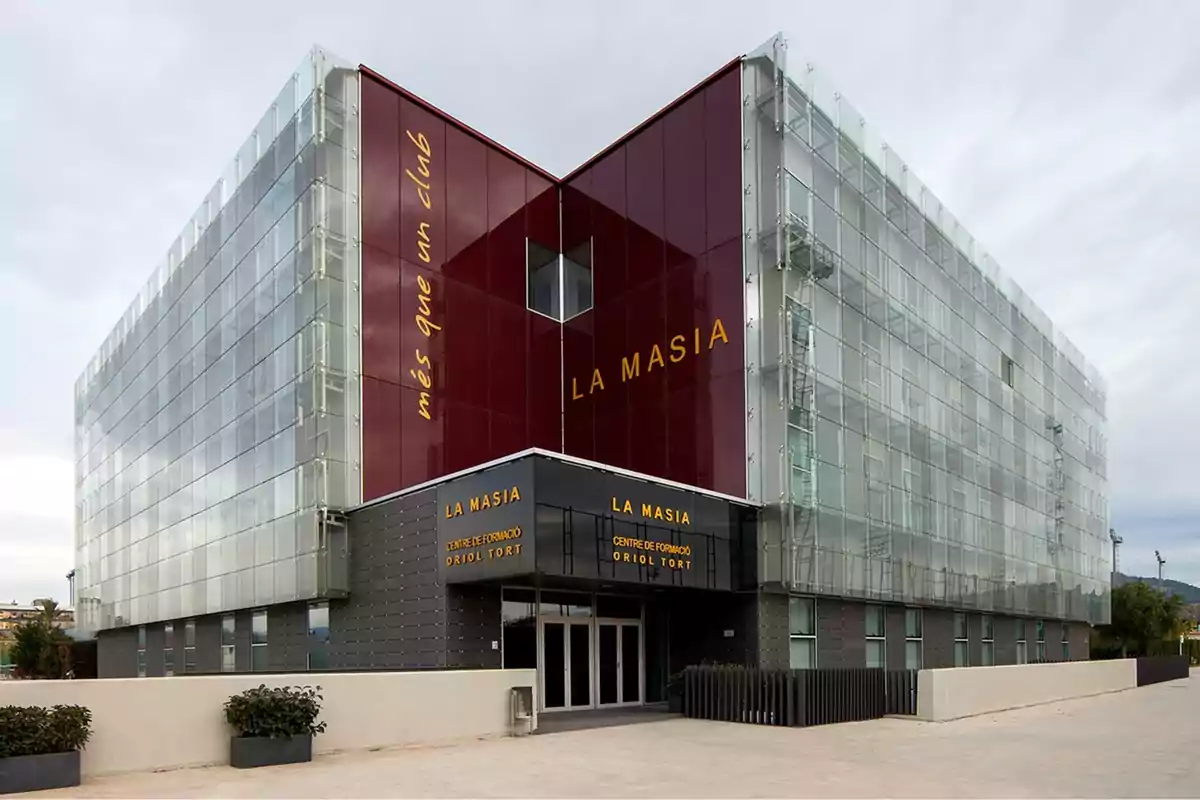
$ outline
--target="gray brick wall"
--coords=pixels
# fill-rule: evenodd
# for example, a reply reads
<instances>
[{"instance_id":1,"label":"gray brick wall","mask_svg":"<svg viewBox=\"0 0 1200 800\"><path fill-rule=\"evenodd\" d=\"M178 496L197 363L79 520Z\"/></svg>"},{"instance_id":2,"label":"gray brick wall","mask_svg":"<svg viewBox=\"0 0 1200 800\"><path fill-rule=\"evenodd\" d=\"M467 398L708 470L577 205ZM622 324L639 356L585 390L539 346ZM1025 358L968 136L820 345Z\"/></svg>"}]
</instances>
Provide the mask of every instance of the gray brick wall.
<instances>
[{"instance_id":1,"label":"gray brick wall","mask_svg":"<svg viewBox=\"0 0 1200 800\"><path fill-rule=\"evenodd\" d=\"M500 641L502 637L501 614L501 592L498 586L461 585L448 587L446 637L447 666L458 668L500 668L502 664Z\"/></svg>"},{"instance_id":2,"label":"gray brick wall","mask_svg":"<svg viewBox=\"0 0 1200 800\"><path fill-rule=\"evenodd\" d=\"M818 598L816 605L817 645L817 667L822 668L857 668L866 666L865 643L865 605L860 602L846 601L830 598Z\"/></svg>"}]
</instances>

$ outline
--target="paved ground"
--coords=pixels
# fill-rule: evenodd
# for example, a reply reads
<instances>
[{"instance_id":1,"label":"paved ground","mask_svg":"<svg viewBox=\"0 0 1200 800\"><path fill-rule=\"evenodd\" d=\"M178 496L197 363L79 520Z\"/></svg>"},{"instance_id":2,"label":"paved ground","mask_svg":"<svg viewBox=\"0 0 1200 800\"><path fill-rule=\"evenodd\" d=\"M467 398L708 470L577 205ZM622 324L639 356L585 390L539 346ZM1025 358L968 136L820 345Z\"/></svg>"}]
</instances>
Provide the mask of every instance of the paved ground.
<instances>
[{"instance_id":1,"label":"paved ground","mask_svg":"<svg viewBox=\"0 0 1200 800\"><path fill-rule=\"evenodd\" d=\"M451 746L323 756L311 764L238 771L223 767L124 776L90 781L81 789L33 794L29 797L517 797L1200 797L1200 674L1190 680L938 725L895 719L804 729L784 729L680 719Z\"/></svg>"}]
</instances>

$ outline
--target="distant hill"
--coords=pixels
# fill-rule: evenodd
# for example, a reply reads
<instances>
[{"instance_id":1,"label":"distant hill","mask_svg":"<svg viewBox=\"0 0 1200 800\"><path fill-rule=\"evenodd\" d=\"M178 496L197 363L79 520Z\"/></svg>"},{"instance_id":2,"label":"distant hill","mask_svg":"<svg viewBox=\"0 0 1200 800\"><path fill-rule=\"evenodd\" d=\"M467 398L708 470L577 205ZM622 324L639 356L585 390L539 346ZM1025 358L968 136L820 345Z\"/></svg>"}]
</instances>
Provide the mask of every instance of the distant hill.
<instances>
[{"instance_id":1,"label":"distant hill","mask_svg":"<svg viewBox=\"0 0 1200 800\"><path fill-rule=\"evenodd\" d=\"M1188 604L1200 603L1200 587L1184 582L1168 579L1163 580L1162 587L1166 592L1180 595L1184 602ZM1159 583L1157 577L1148 577L1130 576L1120 573L1116 573L1114 583L1115 587L1134 582L1142 582L1157 588Z\"/></svg>"}]
</instances>

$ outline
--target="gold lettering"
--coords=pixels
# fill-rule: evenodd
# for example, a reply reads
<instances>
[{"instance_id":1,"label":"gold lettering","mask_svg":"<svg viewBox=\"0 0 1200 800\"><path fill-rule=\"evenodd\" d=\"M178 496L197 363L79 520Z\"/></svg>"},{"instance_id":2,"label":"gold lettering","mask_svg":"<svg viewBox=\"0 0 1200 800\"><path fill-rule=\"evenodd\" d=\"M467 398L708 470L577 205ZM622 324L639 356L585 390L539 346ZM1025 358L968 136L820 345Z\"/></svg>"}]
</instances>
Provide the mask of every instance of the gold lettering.
<instances>
[{"instance_id":1,"label":"gold lettering","mask_svg":"<svg viewBox=\"0 0 1200 800\"><path fill-rule=\"evenodd\" d=\"M714 345L718 338L725 343L729 343L723 324L720 318L716 318L713 327L708 349L713 349Z\"/></svg>"},{"instance_id":2,"label":"gold lettering","mask_svg":"<svg viewBox=\"0 0 1200 800\"><path fill-rule=\"evenodd\" d=\"M415 137L411 130L406 130L406 134L415 145L422 151L425 156L431 156L431 147L424 133L418 133Z\"/></svg>"},{"instance_id":3,"label":"gold lettering","mask_svg":"<svg viewBox=\"0 0 1200 800\"><path fill-rule=\"evenodd\" d=\"M589 392L592 395L598 386L600 390L604 390L604 385L600 371L597 367L594 372Z\"/></svg>"},{"instance_id":4,"label":"gold lettering","mask_svg":"<svg viewBox=\"0 0 1200 800\"><path fill-rule=\"evenodd\" d=\"M410 169L406 169L405 171L408 176L417 186L419 190L427 190L430 188L430 184L426 183L416 176ZM429 208L428 204L425 208Z\"/></svg>"},{"instance_id":5,"label":"gold lettering","mask_svg":"<svg viewBox=\"0 0 1200 800\"><path fill-rule=\"evenodd\" d=\"M663 355L659 347L656 343L652 348L648 363L647 372L651 371L656 363L660 366L665 366Z\"/></svg>"},{"instance_id":6,"label":"gold lettering","mask_svg":"<svg viewBox=\"0 0 1200 800\"><path fill-rule=\"evenodd\" d=\"M418 274L417 277L418 288L421 294L431 295L432 291L432 286L423 275Z\"/></svg>"},{"instance_id":7,"label":"gold lettering","mask_svg":"<svg viewBox=\"0 0 1200 800\"><path fill-rule=\"evenodd\" d=\"M672 363L678 363L686 356L686 349L684 345L684 337L681 335L677 335L671 338L670 346L671 354L670 359Z\"/></svg>"},{"instance_id":8,"label":"gold lettering","mask_svg":"<svg viewBox=\"0 0 1200 800\"><path fill-rule=\"evenodd\" d=\"M423 155L418 155L418 161L419 171L422 176L426 177L430 177L430 168L429 170L430 159Z\"/></svg>"},{"instance_id":9,"label":"gold lettering","mask_svg":"<svg viewBox=\"0 0 1200 800\"><path fill-rule=\"evenodd\" d=\"M694 352L697 356L700 352L700 330L697 326L694 330Z\"/></svg>"},{"instance_id":10,"label":"gold lettering","mask_svg":"<svg viewBox=\"0 0 1200 800\"><path fill-rule=\"evenodd\" d=\"M419 314L415 316L416 324L421 333L428 338L431 338L433 331L441 331L442 327L432 322L427 318Z\"/></svg>"},{"instance_id":11,"label":"gold lettering","mask_svg":"<svg viewBox=\"0 0 1200 800\"><path fill-rule=\"evenodd\" d=\"M622 357L622 383L630 378L637 377L640 373L640 354L635 352L632 357L631 363L626 357Z\"/></svg>"},{"instance_id":12,"label":"gold lettering","mask_svg":"<svg viewBox=\"0 0 1200 800\"><path fill-rule=\"evenodd\" d=\"M652 517L653 513L653 506L650 504L643 503L641 509L642 516L648 518Z\"/></svg>"},{"instance_id":13,"label":"gold lettering","mask_svg":"<svg viewBox=\"0 0 1200 800\"><path fill-rule=\"evenodd\" d=\"M518 486L514 486L511 491L510 502L516 502L521 500L521 497Z\"/></svg>"},{"instance_id":14,"label":"gold lettering","mask_svg":"<svg viewBox=\"0 0 1200 800\"><path fill-rule=\"evenodd\" d=\"M415 349L415 354L418 364L427 367L432 366L429 357L422 354L419 348Z\"/></svg>"},{"instance_id":15,"label":"gold lettering","mask_svg":"<svg viewBox=\"0 0 1200 800\"><path fill-rule=\"evenodd\" d=\"M688 511L684 510L680 519L681 524L690 526L690 521Z\"/></svg>"},{"instance_id":16,"label":"gold lettering","mask_svg":"<svg viewBox=\"0 0 1200 800\"><path fill-rule=\"evenodd\" d=\"M431 420L431 414L429 410L430 402L430 397L429 392L422 391L419 396L419 414L427 420Z\"/></svg>"},{"instance_id":17,"label":"gold lettering","mask_svg":"<svg viewBox=\"0 0 1200 800\"><path fill-rule=\"evenodd\" d=\"M428 375L422 370L419 371L414 369L410 369L410 374L415 379L420 382L424 389L429 389L431 385L431 381Z\"/></svg>"},{"instance_id":18,"label":"gold lettering","mask_svg":"<svg viewBox=\"0 0 1200 800\"><path fill-rule=\"evenodd\" d=\"M418 257L425 263L431 263L430 251L431 247L431 241L427 232L430 227L429 222L421 222L418 227Z\"/></svg>"},{"instance_id":19,"label":"gold lettering","mask_svg":"<svg viewBox=\"0 0 1200 800\"><path fill-rule=\"evenodd\" d=\"M631 502L628 500L626 500L623 507L622 512L626 514L632 514L633 512Z\"/></svg>"},{"instance_id":20,"label":"gold lettering","mask_svg":"<svg viewBox=\"0 0 1200 800\"><path fill-rule=\"evenodd\" d=\"M573 377L572 380L572 400L576 400L584 398L582 394L578 392L577 385L577 379Z\"/></svg>"},{"instance_id":21,"label":"gold lettering","mask_svg":"<svg viewBox=\"0 0 1200 800\"><path fill-rule=\"evenodd\" d=\"M611 511L620 513L617 503L617 499L614 495L611 499Z\"/></svg>"},{"instance_id":22,"label":"gold lettering","mask_svg":"<svg viewBox=\"0 0 1200 800\"><path fill-rule=\"evenodd\" d=\"M469 501L469 508L472 513L480 511L480 497L472 497Z\"/></svg>"}]
</instances>

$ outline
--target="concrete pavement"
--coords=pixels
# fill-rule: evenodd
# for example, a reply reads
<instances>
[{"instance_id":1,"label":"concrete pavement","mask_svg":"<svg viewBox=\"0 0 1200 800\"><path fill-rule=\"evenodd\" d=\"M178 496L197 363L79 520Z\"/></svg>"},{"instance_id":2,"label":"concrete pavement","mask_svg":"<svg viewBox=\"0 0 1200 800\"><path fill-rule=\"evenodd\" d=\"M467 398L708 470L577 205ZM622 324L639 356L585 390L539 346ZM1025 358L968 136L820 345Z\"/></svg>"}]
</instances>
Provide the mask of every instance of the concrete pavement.
<instances>
[{"instance_id":1,"label":"concrete pavement","mask_svg":"<svg viewBox=\"0 0 1200 800\"><path fill-rule=\"evenodd\" d=\"M322 757L310 764L241 771L220 767L94 779L78 789L36 793L28 797L355 797L1200 797L1200 676L1190 679L1112 694L939 724L894 719L801 729L785 729L681 719L512 739L471 742L445 747L350 753Z\"/></svg>"}]
</instances>

